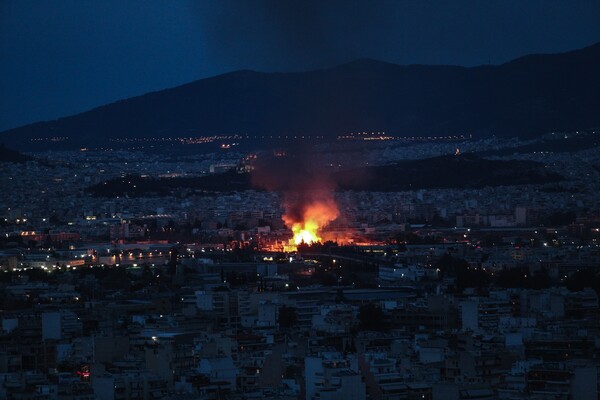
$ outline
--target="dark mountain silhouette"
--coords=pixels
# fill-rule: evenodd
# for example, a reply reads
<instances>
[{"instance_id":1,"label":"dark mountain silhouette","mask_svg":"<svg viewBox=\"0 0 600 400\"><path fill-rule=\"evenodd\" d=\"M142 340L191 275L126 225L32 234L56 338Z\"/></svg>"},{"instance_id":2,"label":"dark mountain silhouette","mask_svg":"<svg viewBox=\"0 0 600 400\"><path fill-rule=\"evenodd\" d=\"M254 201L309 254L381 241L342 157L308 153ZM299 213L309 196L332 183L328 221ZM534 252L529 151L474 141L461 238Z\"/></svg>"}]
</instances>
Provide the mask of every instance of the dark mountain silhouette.
<instances>
[{"instance_id":1,"label":"dark mountain silhouette","mask_svg":"<svg viewBox=\"0 0 600 400\"><path fill-rule=\"evenodd\" d=\"M63 146L86 146L105 142L110 138L153 137L180 137L222 134L275 135L324 135L330 137L357 131L382 131L399 136L465 134L533 137L545 132L587 128L600 126L600 44L562 54L526 56L498 66L484 66L469 68L453 66L396 65L367 59L360 60L329 69L295 73L263 73L243 70L197 81L185 85L116 102L76 115L52 121L33 124L3 132L0 139L9 144L20 146L44 142L30 142L32 138L69 137L66 141L56 142Z\"/></svg>"}]
</instances>

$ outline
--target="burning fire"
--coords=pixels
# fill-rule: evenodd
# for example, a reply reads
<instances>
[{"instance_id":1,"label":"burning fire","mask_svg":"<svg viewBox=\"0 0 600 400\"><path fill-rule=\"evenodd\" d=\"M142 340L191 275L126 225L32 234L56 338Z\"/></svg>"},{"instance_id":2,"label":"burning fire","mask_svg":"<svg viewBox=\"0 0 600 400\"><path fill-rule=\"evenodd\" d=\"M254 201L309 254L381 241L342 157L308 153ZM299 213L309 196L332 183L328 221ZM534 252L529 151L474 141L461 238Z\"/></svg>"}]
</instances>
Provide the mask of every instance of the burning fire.
<instances>
[{"instance_id":1,"label":"burning fire","mask_svg":"<svg viewBox=\"0 0 600 400\"><path fill-rule=\"evenodd\" d=\"M293 237L286 243L282 244L283 251L288 252L297 251L297 246L303 243L311 244L330 239L323 237L323 229L339 216L339 211L334 198L336 185L330 170L322 168L321 163L318 158L311 153L300 149L294 149L291 154L285 153L270 155L263 155L256 160L252 175L252 181L254 185L280 194L284 211L282 218L288 229L292 229Z\"/></svg>"},{"instance_id":2,"label":"burning fire","mask_svg":"<svg viewBox=\"0 0 600 400\"><path fill-rule=\"evenodd\" d=\"M338 217L339 213L338 208L333 199L316 200L305 206L302 213L302 220L297 220L291 215L287 213L282 217L288 227L291 227L293 234L293 238L289 240L289 245L294 247L302 243L310 244L322 241L321 230Z\"/></svg>"},{"instance_id":3,"label":"burning fire","mask_svg":"<svg viewBox=\"0 0 600 400\"><path fill-rule=\"evenodd\" d=\"M310 244L321 241L321 237L317 234L318 228L317 224L314 223L314 221L308 221L304 223L296 223L292 225L292 230L294 234L293 238L291 240L294 244L298 245L302 243Z\"/></svg>"}]
</instances>

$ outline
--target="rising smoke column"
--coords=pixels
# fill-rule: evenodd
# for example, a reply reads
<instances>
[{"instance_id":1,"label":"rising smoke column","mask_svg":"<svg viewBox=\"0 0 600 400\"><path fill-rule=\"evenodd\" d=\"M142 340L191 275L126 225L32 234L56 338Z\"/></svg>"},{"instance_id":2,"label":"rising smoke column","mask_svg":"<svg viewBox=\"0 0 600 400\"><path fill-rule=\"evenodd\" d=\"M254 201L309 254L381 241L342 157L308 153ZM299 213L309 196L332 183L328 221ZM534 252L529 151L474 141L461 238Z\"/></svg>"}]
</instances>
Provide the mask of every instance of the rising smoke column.
<instances>
[{"instance_id":1,"label":"rising smoke column","mask_svg":"<svg viewBox=\"0 0 600 400\"><path fill-rule=\"evenodd\" d=\"M317 166L313 156L306 152L297 152L297 153L280 156L265 156L259 157L252 175L252 181L254 186L280 193L284 209L283 219L287 227L293 231L294 236L290 244L297 245L303 242L308 244L321 241L320 231L339 216L339 210L334 198L335 184L330 175L324 168Z\"/></svg>"}]
</instances>

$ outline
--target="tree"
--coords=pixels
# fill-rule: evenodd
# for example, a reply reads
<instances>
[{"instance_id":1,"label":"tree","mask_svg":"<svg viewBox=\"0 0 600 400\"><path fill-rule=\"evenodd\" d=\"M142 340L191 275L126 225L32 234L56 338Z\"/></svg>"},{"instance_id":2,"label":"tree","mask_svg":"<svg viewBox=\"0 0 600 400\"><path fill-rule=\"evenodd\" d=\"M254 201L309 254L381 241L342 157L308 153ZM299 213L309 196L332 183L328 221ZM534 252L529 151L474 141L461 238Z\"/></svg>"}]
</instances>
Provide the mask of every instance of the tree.
<instances>
[{"instance_id":1,"label":"tree","mask_svg":"<svg viewBox=\"0 0 600 400\"><path fill-rule=\"evenodd\" d=\"M287 379L295 379L296 377L301 375L302 371L299 366L294 365L290 365L285 368L284 374L284 378Z\"/></svg>"},{"instance_id":2,"label":"tree","mask_svg":"<svg viewBox=\"0 0 600 400\"><path fill-rule=\"evenodd\" d=\"M576 218L576 214L573 212L555 212L549 215L548 215L545 221L547 226L565 226L570 224L574 222Z\"/></svg>"},{"instance_id":3,"label":"tree","mask_svg":"<svg viewBox=\"0 0 600 400\"><path fill-rule=\"evenodd\" d=\"M296 308L284 305L279 309L279 313L278 322L280 327L285 329L293 327L297 322L297 315Z\"/></svg>"},{"instance_id":4,"label":"tree","mask_svg":"<svg viewBox=\"0 0 600 400\"><path fill-rule=\"evenodd\" d=\"M464 259L452 257L449 253L445 253L435 266L440 270L442 278L451 277L455 278L456 288L459 292L466 288L480 288L489 284L491 280L490 276L480 268L474 269L470 269L468 264Z\"/></svg>"},{"instance_id":5,"label":"tree","mask_svg":"<svg viewBox=\"0 0 600 400\"><path fill-rule=\"evenodd\" d=\"M176 273L176 269L179 253L178 249L176 247L172 247L169 252L170 256L168 264L168 268L169 274L173 275Z\"/></svg>"},{"instance_id":6,"label":"tree","mask_svg":"<svg viewBox=\"0 0 600 400\"><path fill-rule=\"evenodd\" d=\"M345 302L346 299L342 288L338 288L337 291L335 301L337 303L341 303Z\"/></svg>"},{"instance_id":7,"label":"tree","mask_svg":"<svg viewBox=\"0 0 600 400\"><path fill-rule=\"evenodd\" d=\"M383 311L380 307L373 303L368 303L360 307L358 318L359 320L359 328L364 330L379 331L383 331L387 330L387 324L386 317Z\"/></svg>"},{"instance_id":8,"label":"tree","mask_svg":"<svg viewBox=\"0 0 600 400\"><path fill-rule=\"evenodd\" d=\"M600 297L600 275L597 274L596 270L592 268L588 268L574 272L565 282L565 286L572 292L581 291L587 288L592 288Z\"/></svg>"},{"instance_id":9,"label":"tree","mask_svg":"<svg viewBox=\"0 0 600 400\"><path fill-rule=\"evenodd\" d=\"M335 275L331 273L326 271L322 268L316 268L315 272L312 277L314 281L315 281L325 286L332 286L336 284L337 283L337 279Z\"/></svg>"}]
</instances>

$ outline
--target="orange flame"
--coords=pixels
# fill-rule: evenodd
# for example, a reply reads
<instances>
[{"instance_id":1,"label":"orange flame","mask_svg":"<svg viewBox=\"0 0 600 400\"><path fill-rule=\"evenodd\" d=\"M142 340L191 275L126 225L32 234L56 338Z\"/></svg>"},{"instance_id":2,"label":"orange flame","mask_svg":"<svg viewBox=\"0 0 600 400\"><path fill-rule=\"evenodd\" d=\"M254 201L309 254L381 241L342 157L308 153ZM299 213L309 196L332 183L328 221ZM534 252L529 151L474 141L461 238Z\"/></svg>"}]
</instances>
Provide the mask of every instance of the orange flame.
<instances>
[{"instance_id":1,"label":"orange flame","mask_svg":"<svg viewBox=\"0 0 600 400\"><path fill-rule=\"evenodd\" d=\"M288 214L283 215L283 219L287 226L292 228L293 237L289 242L290 247L294 247L302 243L310 244L322 241L321 230L338 217L339 213L338 208L333 199L328 199L324 200L318 200L306 205L303 211L302 220L298 221Z\"/></svg>"}]
</instances>

